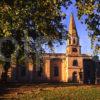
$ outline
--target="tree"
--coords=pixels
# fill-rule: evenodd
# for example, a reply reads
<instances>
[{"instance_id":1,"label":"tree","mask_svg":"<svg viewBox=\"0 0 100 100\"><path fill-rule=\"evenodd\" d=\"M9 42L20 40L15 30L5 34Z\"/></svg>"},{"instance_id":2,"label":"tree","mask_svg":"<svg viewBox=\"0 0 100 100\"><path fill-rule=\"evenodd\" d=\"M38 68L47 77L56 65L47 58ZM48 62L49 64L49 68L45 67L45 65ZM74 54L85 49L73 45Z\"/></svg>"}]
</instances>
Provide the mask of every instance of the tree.
<instances>
[{"instance_id":1,"label":"tree","mask_svg":"<svg viewBox=\"0 0 100 100\"><path fill-rule=\"evenodd\" d=\"M35 40L40 37L43 36L46 40L47 43L48 41L48 45L52 46L52 41L56 39L57 40L62 39L62 35L67 31L64 30L64 26L61 22L62 19L65 18L65 13L64 15L61 11L61 6L69 7L67 6L72 2L69 0L34 0L1 0L0 3L0 36L4 36L6 37L11 36L15 38L18 42L19 45L22 45L22 38L25 37L27 41L28 37L32 37L33 40Z\"/></svg>"},{"instance_id":2,"label":"tree","mask_svg":"<svg viewBox=\"0 0 100 100\"><path fill-rule=\"evenodd\" d=\"M100 53L99 50L100 52L100 43L99 45L100 39L100 0L76 0L76 4L78 11L78 15L79 19L83 17L84 15L85 17L84 16L85 20L85 24L87 25L88 32L89 30L89 35L91 39L92 47L94 47L95 51L96 52Z\"/></svg>"},{"instance_id":3,"label":"tree","mask_svg":"<svg viewBox=\"0 0 100 100\"><path fill-rule=\"evenodd\" d=\"M65 18L65 14L61 11L61 6L68 8L71 3L71 0L31 0L1 0L0 3L0 37L7 37L12 36L17 42L20 48L23 48L22 43L23 45L23 41L22 40L24 36L25 41L29 42L30 40L31 39L27 37L32 37L33 41L32 42L35 41L34 43L33 44L38 41L36 41L37 37L40 42L41 51L42 49L41 43L42 45L45 41L45 43L49 43L47 44L51 47L54 45L52 44L55 40L59 40L58 41L62 39L63 35L65 35L66 31L64 30L64 26L61 22L62 19ZM79 18L83 16L84 15L86 15L85 23L87 24L88 28L90 31L90 36L92 40L92 44L97 38L97 41L100 41L99 36L99 23L100 25L99 18L99 13L100 9L99 5L100 1L98 0L76 0L76 5L78 9L78 14ZM99 49L99 47L100 46L96 45L96 48ZM33 49L35 47L32 45L31 45ZM36 48L33 50L37 50ZM29 44L28 42L27 45Z\"/></svg>"},{"instance_id":4,"label":"tree","mask_svg":"<svg viewBox=\"0 0 100 100\"><path fill-rule=\"evenodd\" d=\"M61 41L63 36L65 35L66 31L64 28L64 26L61 22L61 20L65 18L65 14L61 11L61 6L63 6L67 8L71 3L71 0L32 0L0 0L0 38L5 37L5 38L9 37L13 37L17 44L17 47L13 49L15 50L13 51L17 51L17 60L19 62L18 60L22 60L23 58L23 56L28 55L31 53L34 55L37 51L39 51L43 52L42 44L46 43L51 47L53 47L53 43L56 41L62 42ZM9 59L11 58L11 54L15 52L9 52L11 51L11 47L7 52L8 55L9 53ZM2 50L2 51L5 56L6 52L3 48ZM8 44L5 46L6 47ZM9 46L10 48L10 43Z\"/></svg>"},{"instance_id":5,"label":"tree","mask_svg":"<svg viewBox=\"0 0 100 100\"><path fill-rule=\"evenodd\" d=\"M8 70L10 67L11 53L12 55L15 49L15 47L13 43L11 42L13 41L7 40L5 41L3 41L1 47L1 52L2 54L5 58L6 59L3 67L4 71L2 74L2 81L7 81L7 76ZM8 59L10 60L7 60Z\"/></svg>"}]
</instances>

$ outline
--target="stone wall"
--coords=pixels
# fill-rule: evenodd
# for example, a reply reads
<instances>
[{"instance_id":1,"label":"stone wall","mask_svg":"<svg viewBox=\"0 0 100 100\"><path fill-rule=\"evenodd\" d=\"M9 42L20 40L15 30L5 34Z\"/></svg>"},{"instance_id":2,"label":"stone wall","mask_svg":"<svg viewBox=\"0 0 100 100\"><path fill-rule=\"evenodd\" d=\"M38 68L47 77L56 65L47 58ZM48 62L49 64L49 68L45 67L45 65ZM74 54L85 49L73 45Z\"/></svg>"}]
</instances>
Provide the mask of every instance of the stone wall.
<instances>
[{"instance_id":1,"label":"stone wall","mask_svg":"<svg viewBox=\"0 0 100 100\"><path fill-rule=\"evenodd\" d=\"M75 56L77 57L73 57L69 56L71 57L67 57L67 61L68 65L67 63L68 71L68 82L74 82L74 80L79 83L80 82L84 81L83 80L82 77L83 79L83 75L81 77L80 74L81 72L83 74L83 58L81 57ZM76 60L77 60L77 65L75 66L73 65L73 61ZM74 79L75 78L77 79Z\"/></svg>"}]
</instances>

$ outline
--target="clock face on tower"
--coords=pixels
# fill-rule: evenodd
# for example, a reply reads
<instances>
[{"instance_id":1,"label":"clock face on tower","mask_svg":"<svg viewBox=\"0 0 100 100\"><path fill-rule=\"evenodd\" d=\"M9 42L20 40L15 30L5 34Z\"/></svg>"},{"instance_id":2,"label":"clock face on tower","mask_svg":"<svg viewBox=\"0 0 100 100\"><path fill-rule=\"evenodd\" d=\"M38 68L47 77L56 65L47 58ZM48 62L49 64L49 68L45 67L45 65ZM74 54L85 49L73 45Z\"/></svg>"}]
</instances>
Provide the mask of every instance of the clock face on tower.
<instances>
[{"instance_id":1,"label":"clock face on tower","mask_svg":"<svg viewBox=\"0 0 100 100\"><path fill-rule=\"evenodd\" d=\"M77 52L77 48L72 48L72 52Z\"/></svg>"}]
</instances>

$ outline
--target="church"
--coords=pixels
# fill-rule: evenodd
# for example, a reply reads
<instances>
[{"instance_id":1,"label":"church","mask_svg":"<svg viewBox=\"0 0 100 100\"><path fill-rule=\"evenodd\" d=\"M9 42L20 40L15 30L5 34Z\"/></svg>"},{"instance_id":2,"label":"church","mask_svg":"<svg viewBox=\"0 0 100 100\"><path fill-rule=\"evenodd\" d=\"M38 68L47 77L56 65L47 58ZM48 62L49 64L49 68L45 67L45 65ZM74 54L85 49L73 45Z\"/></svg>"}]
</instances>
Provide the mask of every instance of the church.
<instances>
[{"instance_id":1,"label":"church","mask_svg":"<svg viewBox=\"0 0 100 100\"><path fill-rule=\"evenodd\" d=\"M100 73L100 72L100 68L98 67L99 69L99 70L95 69L98 68L94 66L100 66L100 62L96 62L92 60L92 56L86 55L87 54L82 54L81 51L80 39L78 35L74 19L73 15L70 16L69 30L68 35L69 33L69 39L68 37L67 42L66 53L45 53L43 56L42 62L43 62L42 66L40 66L38 67L33 65L33 60L31 59L27 60L24 65L22 65L16 66L16 63L12 63L10 68L8 72L8 79L13 82L13 81L16 82L59 82L76 83L81 83L79 84L88 83L100 83L100 76L99 74L98 76L96 71L99 71L98 73ZM96 64L97 63L99 64Z\"/></svg>"}]
</instances>

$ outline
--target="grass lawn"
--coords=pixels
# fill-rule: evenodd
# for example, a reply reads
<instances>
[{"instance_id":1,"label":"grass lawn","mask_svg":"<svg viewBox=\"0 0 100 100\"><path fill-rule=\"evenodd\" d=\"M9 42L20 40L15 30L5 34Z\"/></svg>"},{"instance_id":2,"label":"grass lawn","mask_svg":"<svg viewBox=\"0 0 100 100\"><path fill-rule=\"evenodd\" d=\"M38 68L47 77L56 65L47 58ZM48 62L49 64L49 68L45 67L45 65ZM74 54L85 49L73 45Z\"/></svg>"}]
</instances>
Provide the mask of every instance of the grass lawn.
<instances>
[{"instance_id":1,"label":"grass lawn","mask_svg":"<svg viewBox=\"0 0 100 100\"><path fill-rule=\"evenodd\" d=\"M94 85L89 86L87 85L80 85L82 86L77 85L73 85L59 84L55 84L51 83L53 84L32 84L16 85L12 86L14 85L1 86L0 95L0 100L2 99L3 100L100 100L100 86Z\"/></svg>"}]
</instances>

